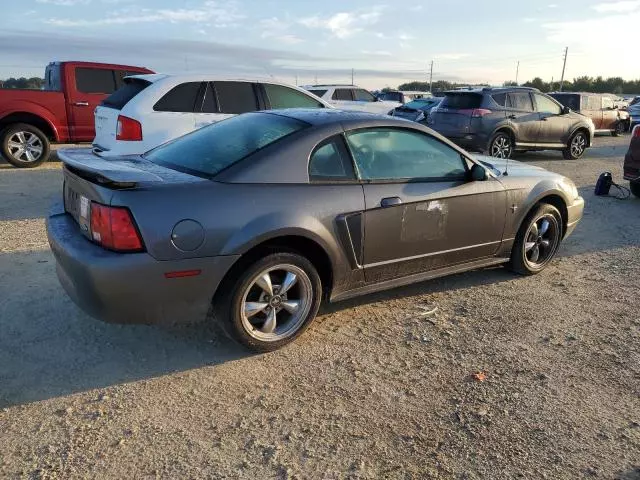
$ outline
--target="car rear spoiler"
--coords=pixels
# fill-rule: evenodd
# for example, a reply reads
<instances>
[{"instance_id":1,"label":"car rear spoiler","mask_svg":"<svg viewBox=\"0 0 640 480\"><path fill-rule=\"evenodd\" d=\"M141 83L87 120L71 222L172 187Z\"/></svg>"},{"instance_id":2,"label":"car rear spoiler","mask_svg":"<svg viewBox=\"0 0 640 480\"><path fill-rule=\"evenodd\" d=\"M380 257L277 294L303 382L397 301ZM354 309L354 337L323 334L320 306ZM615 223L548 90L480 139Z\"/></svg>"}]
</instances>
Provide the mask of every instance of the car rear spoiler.
<instances>
[{"instance_id":1,"label":"car rear spoiler","mask_svg":"<svg viewBox=\"0 0 640 480\"><path fill-rule=\"evenodd\" d=\"M74 173L92 182L116 188L133 188L139 183L157 183L165 181L159 176L146 170L136 167L136 162L145 162L138 157L123 157L108 159L98 156L89 149L62 149L57 152L58 157L66 167Z\"/></svg>"}]
</instances>

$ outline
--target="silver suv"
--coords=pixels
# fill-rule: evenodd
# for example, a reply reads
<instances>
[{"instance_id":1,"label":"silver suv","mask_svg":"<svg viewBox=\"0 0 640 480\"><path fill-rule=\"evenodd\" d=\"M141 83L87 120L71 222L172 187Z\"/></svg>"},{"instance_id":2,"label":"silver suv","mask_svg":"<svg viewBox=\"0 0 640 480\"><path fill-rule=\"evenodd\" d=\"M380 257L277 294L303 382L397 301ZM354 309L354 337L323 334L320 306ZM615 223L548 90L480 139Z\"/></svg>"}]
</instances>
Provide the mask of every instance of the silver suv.
<instances>
[{"instance_id":1,"label":"silver suv","mask_svg":"<svg viewBox=\"0 0 640 480\"><path fill-rule=\"evenodd\" d=\"M572 111L552 98L535 89L519 87L493 88L489 87L463 91L454 91L446 92L445 97L438 107L432 110L428 120L428 126L458 144L470 150L485 152L492 156L502 158L510 158L515 151L544 150L561 150L565 159L579 159L591 144L595 129L591 119Z\"/></svg>"}]
</instances>

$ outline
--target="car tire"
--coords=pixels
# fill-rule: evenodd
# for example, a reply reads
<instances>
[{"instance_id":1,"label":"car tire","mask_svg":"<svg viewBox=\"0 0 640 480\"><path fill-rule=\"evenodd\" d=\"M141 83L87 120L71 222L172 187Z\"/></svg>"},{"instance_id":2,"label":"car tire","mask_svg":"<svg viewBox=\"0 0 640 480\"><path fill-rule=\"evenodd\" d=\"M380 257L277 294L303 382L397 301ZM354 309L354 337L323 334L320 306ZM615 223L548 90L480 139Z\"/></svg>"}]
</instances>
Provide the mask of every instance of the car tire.
<instances>
[{"instance_id":1,"label":"car tire","mask_svg":"<svg viewBox=\"0 0 640 480\"><path fill-rule=\"evenodd\" d=\"M587 141L587 137L584 131L580 130L572 135L568 143L567 148L562 151L564 159L571 160L576 160L582 157L586 149Z\"/></svg>"},{"instance_id":2,"label":"car tire","mask_svg":"<svg viewBox=\"0 0 640 480\"><path fill-rule=\"evenodd\" d=\"M322 297L322 284L317 270L309 260L299 254L290 252L277 252L269 254L255 261L239 265L222 287L220 294L215 297L213 306L214 318L227 336L255 352L267 352L276 350L291 342L304 332L316 316Z\"/></svg>"},{"instance_id":3,"label":"car tire","mask_svg":"<svg viewBox=\"0 0 640 480\"><path fill-rule=\"evenodd\" d=\"M489 147L488 152L489 156L505 159L511 158L513 154L514 150L514 143L512 138L510 134L501 130L494 135L489 143Z\"/></svg>"},{"instance_id":4,"label":"car tire","mask_svg":"<svg viewBox=\"0 0 640 480\"><path fill-rule=\"evenodd\" d=\"M623 135L626 130L626 126L625 122L619 121L616 125L614 130L612 131L612 135L613 137L617 137Z\"/></svg>"},{"instance_id":5,"label":"car tire","mask_svg":"<svg viewBox=\"0 0 640 480\"><path fill-rule=\"evenodd\" d=\"M640 181L633 181L631 182L630 183L630 190L633 195L638 198L640 198Z\"/></svg>"},{"instance_id":6,"label":"car tire","mask_svg":"<svg viewBox=\"0 0 640 480\"><path fill-rule=\"evenodd\" d=\"M542 203L534 207L524 220L516 237L507 267L514 272L523 275L531 275L539 273L546 267L556 254L563 235L562 217L557 208L550 204Z\"/></svg>"},{"instance_id":7,"label":"car tire","mask_svg":"<svg viewBox=\"0 0 640 480\"><path fill-rule=\"evenodd\" d=\"M14 166L20 168L33 168L38 166L48 160L50 152L50 145L47 136L39 129L31 125L18 123L9 126L0 133L0 152L7 161Z\"/></svg>"}]
</instances>

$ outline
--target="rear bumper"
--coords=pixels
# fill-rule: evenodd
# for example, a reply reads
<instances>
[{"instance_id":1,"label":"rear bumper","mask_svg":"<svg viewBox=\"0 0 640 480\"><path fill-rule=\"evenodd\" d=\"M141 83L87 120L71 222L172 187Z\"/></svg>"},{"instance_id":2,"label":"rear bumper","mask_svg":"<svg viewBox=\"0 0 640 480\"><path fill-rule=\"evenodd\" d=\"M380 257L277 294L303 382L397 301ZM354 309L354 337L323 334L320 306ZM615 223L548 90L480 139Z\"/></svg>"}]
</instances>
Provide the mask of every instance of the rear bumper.
<instances>
[{"instance_id":1,"label":"rear bumper","mask_svg":"<svg viewBox=\"0 0 640 480\"><path fill-rule=\"evenodd\" d=\"M568 237L575 229L579 221L582 219L583 215L584 207L585 203L583 197L577 197L572 205L568 205L567 208L568 215L567 216L567 226L564 238Z\"/></svg>"},{"instance_id":2,"label":"rear bumper","mask_svg":"<svg viewBox=\"0 0 640 480\"><path fill-rule=\"evenodd\" d=\"M190 323L205 320L213 296L222 279L239 256L225 256L169 261L159 261L145 253L122 254L108 251L90 242L81 235L78 227L70 216L64 213L52 213L47 219L47 233L49 242L56 260L56 271L61 284L73 301L91 316L108 323L165 324ZM198 276L169 279L165 277L165 272L201 270Z\"/></svg>"}]
</instances>

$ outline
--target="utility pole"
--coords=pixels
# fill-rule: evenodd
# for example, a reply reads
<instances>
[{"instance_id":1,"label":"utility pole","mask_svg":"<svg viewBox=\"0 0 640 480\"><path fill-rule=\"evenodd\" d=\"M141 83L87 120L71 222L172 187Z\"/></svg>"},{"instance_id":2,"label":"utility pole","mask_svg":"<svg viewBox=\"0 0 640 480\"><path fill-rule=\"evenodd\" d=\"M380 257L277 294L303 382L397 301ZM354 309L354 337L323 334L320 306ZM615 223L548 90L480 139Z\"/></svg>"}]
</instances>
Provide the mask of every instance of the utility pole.
<instances>
[{"instance_id":1,"label":"utility pole","mask_svg":"<svg viewBox=\"0 0 640 480\"><path fill-rule=\"evenodd\" d=\"M351 74L351 85L354 85L354 70L352 67Z\"/></svg>"},{"instance_id":2,"label":"utility pole","mask_svg":"<svg viewBox=\"0 0 640 480\"><path fill-rule=\"evenodd\" d=\"M433 94L432 90L433 68L433 63L434 65L433 59L430 64L430 71L429 88L429 92Z\"/></svg>"},{"instance_id":3,"label":"utility pole","mask_svg":"<svg viewBox=\"0 0 640 480\"><path fill-rule=\"evenodd\" d=\"M550 87L550 91L553 91L554 79L553 75L552 77Z\"/></svg>"},{"instance_id":4,"label":"utility pole","mask_svg":"<svg viewBox=\"0 0 640 480\"><path fill-rule=\"evenodd\" d=\"M517 64L516 75L515 80L516 86L519 85L518 82L519 71L519 67L520 61L518 61Z\"/></svg>"},{"instance_id":5,"label":"utility pole","mask_svg":"<svg viewBox=\"0 0 640 480\"><path fill-rule=\"evenodd\" d=\"M559 91L562 92L563 88L563 84L565 72L566 65L568 53L568 47L565 48L565 49L563 66L561 79L560 82L560 86Z\"/></svg>"}]
</instances>

